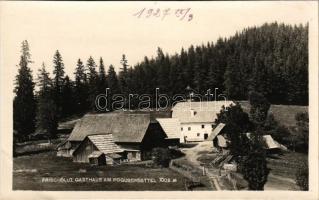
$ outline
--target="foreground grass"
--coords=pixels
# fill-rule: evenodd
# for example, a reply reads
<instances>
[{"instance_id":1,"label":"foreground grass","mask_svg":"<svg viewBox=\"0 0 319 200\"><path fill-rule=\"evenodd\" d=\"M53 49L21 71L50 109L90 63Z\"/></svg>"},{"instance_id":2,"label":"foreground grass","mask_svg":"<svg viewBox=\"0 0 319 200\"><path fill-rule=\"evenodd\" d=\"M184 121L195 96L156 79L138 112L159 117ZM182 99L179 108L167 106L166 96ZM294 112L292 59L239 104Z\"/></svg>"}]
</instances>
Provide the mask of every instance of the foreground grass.
<instances>
[{"instance_id":1,"label":"foreground grass","mask_svg":"<svg viewBox=\"0 0 319 200\"><path fill-rule=\"evenodd\" d=\"M93 167L87 164L74 163L70 158L66 158L56 157L55 152L48 152L44 153L36 154L14 158L13 171L13 190L39 190L62 191L74 191L78 190L87 191L93 190L110 191L154 191L185 190L185 178L179 174L167 168L151 168L143 166L133 166L129 165L113 166L97 166ZM84 182L74 181L85 177L94 179L103 178L129 178L145 178L155 180L155 182L134 183L110 181L112 182ZM42 182L47 178L53 178L60 180L57 182ZM160 178L164 178L166 182L161 182L161 181ZM67 182L70 180L74 182Z\"/></svg>"},{"instance_id":2,"label":"foreground grass","mask_svg":"<svg viewBox=\"0 0 319 200\"><path fill-rule=\"evenodd\" d=\"M295 179L295 175L299 167L302 162L306 162L307 160L308 155L303 153L291 152L287 152L282 155L281 155L274 157L268 157L267 160L267 166L271 169L271 173L275 175L279 175L288 178Z\"/></svg>"},{"instance_id":3,"label":"foreground grass","mask_svg":"<svg viewBox=\"0 0 319 200\"><path fill-rule=\"evenodd\" d=\"M276 105L272 104L269 110L269 113L272 113L277 121L282 125L283 125L288 128L292 128L296 126L296 122L295 117L296 114L302 112L308 112L308 106L290 105ZM239 101L239 103L245 112L249 113L250 109L250 105L248 101Z\"/></svg>"}]
</instances>

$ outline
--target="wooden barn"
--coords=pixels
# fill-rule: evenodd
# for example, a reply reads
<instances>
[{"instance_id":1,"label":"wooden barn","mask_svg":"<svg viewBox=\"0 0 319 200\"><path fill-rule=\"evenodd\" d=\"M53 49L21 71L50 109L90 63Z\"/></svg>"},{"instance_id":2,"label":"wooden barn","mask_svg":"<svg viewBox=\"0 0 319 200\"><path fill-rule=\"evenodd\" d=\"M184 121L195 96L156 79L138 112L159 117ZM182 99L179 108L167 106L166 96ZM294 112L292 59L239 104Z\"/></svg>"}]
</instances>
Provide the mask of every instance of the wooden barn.
<instances>
[{"instance_id":1,"label":"wooden barn","mask_svg":"<svg viewBox=\"0 0 319 200\"><path fill-rule=\"evenodd\" d=\"M99 135L91 135L87 136L74 151L73 154L73 161L77 162L92 163L90 164L102 165L107 163L113 165L116 161L113 154L117 154L119 159L123 156L123 152L124 152L119 146L114 143L112 134L103 134Z\"/></svg>"},{"instance_id":2,"label":"wooden barn","mask_svg":"<svg viewBox=\"0 0 319 200\"><path fill-rule=\"evenodd\" d=\"M71 157L74 149L72 149L72 145L71 145L70 141L66 140L64 142L60 143L57 147L57 156L64 157Z\"/></svg>"},{"instance_id":3,"label":"wooden barn","mask_svg":"<svg viewBox=\"0 0 319 200\"><path fill-rule=\"evenodd\" d=\"M104 153L107 163L110 159L112 163L118 160L137 161L151 159L151 150L155 147L166 147L168 142L164 139L168 137L158 122L150 117L150 114L131 114L127 113L113 112L114 113L94 114L88 114L78 121L68 139L74 150L73 155L74 162L90 162L89 157L95 150Z\"/></svg>"}]
</instances>

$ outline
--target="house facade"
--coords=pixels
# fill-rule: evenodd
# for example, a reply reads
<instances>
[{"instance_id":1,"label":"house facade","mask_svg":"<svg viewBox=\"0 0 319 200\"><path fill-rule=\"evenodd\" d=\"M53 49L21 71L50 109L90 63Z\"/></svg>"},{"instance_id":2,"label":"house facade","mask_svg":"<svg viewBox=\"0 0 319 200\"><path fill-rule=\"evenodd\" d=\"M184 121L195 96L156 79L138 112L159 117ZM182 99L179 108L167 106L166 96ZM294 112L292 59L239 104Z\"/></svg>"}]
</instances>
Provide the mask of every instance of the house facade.
<instances>
[{"instance_id":1,"label":"house facade","mask_svg":"<svg viewBox=\"0 0 319 200\"><path fill-rule=\"evenodd\" d=\"M215 121L217 115L221 110L223 106L227 108L232 104L235 104L231 101L208 101L204 102L180 102L175 105L172 109L172 118L178 119L180 122L180 142L195 142L201 141L210 140L212 134L215 126L216 126Z\"/></svg>"},{"instance_id":2,"label":"house facade","mask_svg":"<svg viewBox=\"0 0 319 200\"><path fill-rule=\"evenodd\" d=\"M182 140L186 142L187 141L202 141L207 140L209 136L213 129L213 123L209 122L205 122L193 123L189 122L187 123L182 123L181 126L181 130Z\"/></svg>"}]
</instances>

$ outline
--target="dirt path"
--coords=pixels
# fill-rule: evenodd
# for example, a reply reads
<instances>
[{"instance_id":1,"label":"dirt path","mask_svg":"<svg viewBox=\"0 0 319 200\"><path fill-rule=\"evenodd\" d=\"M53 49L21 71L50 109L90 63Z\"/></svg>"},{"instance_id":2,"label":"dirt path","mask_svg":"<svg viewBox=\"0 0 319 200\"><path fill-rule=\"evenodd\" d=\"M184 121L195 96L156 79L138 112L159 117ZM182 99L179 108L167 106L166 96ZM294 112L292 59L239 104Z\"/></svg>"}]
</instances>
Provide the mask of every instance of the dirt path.
<instances>
[{"instance_id":1,"label":"dirt path","mask_svg":"<svg viewBox=\"0 0 319 200\"><path fill-rule=\"evenodd\" d=\"M199 153L204 152L210 152L213 150L213 146L212 142L208 141L207 142L205 141L206 142L201 142L197 143L194 147L188 148L181 148L181 151L185 154L185 158L188 160L191 165L200 169L202 169L202 167L200 161L196 160L202 155ZM217 190L222 190L218 180L218 170L214 170L206 169L206 175L208 176L211 183Z\"/></svg>"},{"instance_id":2,"label":"dirt path","mask_svg":"<svg viewBox=\"0 0 319 200\"><path fill-rule=\"evenodd\" d=\"M194 147L188 148L181 148L181 150L184 154L185 152L185 157L192 165L196 167L200 167L201 166L199 161L197 160L200 155L199 153L204 151L209 152L211 152L213 150L213 146L212 142L199 142L201 143L197 143Z\"/></svg>"}]
</instances>

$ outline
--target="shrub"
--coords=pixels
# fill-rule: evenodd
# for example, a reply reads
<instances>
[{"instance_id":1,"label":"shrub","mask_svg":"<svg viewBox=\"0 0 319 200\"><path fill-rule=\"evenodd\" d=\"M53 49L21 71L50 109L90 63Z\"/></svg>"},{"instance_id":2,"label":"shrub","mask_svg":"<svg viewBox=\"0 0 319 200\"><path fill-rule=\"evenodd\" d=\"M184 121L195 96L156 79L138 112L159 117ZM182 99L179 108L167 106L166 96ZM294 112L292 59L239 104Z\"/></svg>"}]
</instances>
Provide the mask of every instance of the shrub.
<instances>
[{"instance_id":1,"label":"shrub","mask_svg":"<svg viewBox=\"0 0 319 200\"><path fill-rule=\"evenodd\" d=\"M289 144L287 140L291 137L291 134L288 128L282 125L278 125L275 129L272 130L267 132L269 134L274 138L272 139L274 139L280 143L287 145Z\"/></svg>"},{"instance_id":2,"label":"shrub","mask_svg":"<svg viewBox=\"0 0 319 200\"><path fill-rule=\"evenodd\" d=\"M182 153L179 149L169 149L169 151L170 159L174 159L179 158L185 155L186 154Z\"/></svg>"},{"instance_id":3,"label":"shrub","mask_svg":"<svg viewBox=\"0 0 319 200\"><path fill-rule=\"evenodd\" d=\"M302 113L297 113L295 117L296 121L298 136L298 140L300 141L301 145L301 150L304 152L308 152L309 140L309 119L308 112L300 112Z\"/></svg>"},{"instance_id":4,"label":"shrub","mask_svg":"<svg viewBox=\"0 0 319 200\"><path fill-rule=\"evenodd\" d=\"M262 128L263 128L263 132L266 134L270 134L273 138L275 140L282 144L287 145L289 145L288 139L291 137L291 133L287 127L278 123L275 119L272 113L270 113L267 117L265 123Z\"/></svg>"},{"instance_id":5,"label":"shrub","mask_svg":"<svg viewBox=\"0 0 319 200\"><path fill-rule=\"evenodd\" d=\"M308 164L307 162L303 162L299 167L296 173L296 182L298 186L299 186L301 190L308 191L309 184L308 181L309 177Z\"/></svg>"},{"instance_id":6,"label":"shrub","mask_svg":"<svg viewBox=\"0 0 319 200\"><path fill-rule=\"evenodd\" d=\"M168 167L169 165L169 163L171 159L171 157L169 149L165 148L154 148L152 151L152 159L155 165L157 165L163 167Z\"/></svg>"},{"instance_id":7,"label":"shrub","mask_svg":"<svg viewBox=\"0 0 319 200\"><path fill-rule=\"evenodd\" d=\"M267 178L269 173L269 169L267 167L267 162L264 153L257 152L253 152L248 155L248 156L244 158L241 164L241 171L244 177L244 178L248 183L249 190L263 190L264 188L265 183L267 182Z\"/></svg>"}]
</instances>

